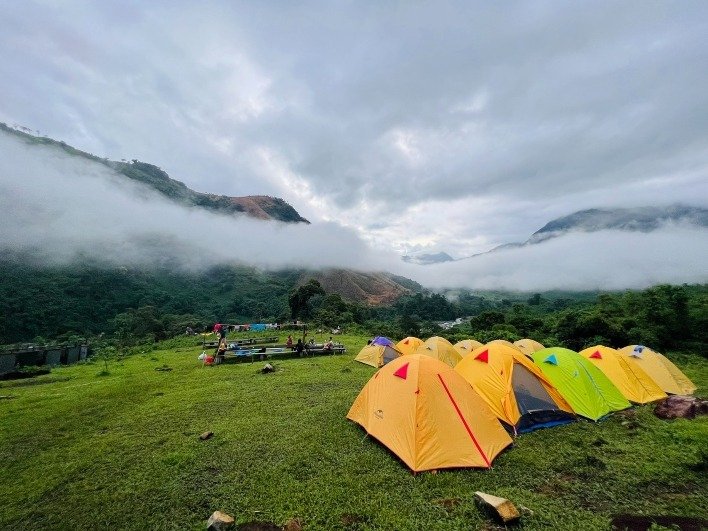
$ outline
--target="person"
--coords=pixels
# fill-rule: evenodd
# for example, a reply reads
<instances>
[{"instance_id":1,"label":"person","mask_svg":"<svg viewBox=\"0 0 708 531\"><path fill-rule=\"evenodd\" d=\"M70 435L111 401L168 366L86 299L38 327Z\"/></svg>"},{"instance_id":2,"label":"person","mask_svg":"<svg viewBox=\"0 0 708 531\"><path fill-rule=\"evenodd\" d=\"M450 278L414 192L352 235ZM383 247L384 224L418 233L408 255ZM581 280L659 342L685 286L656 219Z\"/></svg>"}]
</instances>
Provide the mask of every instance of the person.
<instances>
[{"instance_id":1,"label":"person","mask_svg":"<svg viewBox=\"0 0 708 531\"><path fill-rule=\"evenodd\" d=\"M301 357L303 356L304 345L302 341L299 337L296 345L295 348L296 353Z\"/></svg>"},{"instance_id":2,"label":"person","mask_svg":"<svg viewBox=\"0 0 708 531\"><path fill-rule=\"evenodd\" d=\"M331 335L329 339L324 345L322 349L328 351L332 351L334 346L333 341Z\"/></svg>"},{"instance_id":3,"label":"person","mask_svg":"<svg viewBox=\"0 0 708 531\"><path fill-rule=\"evenodd\" d=\"M293 340L291 335L288 335L286 343L286 347L292 349L293 347Z\"/></svg>"},{"instance_id":4,"label":"person","mask_svg":"<svg viewBox=\"0 0 708 531\"><path fill-rule=\"evenodd\" d=\"M222 337L219 342L215 358L215 362L218 364L224 361L225 355L226 349L227 351L227 346L226 339Z\"/></svg>"}]
</instances>

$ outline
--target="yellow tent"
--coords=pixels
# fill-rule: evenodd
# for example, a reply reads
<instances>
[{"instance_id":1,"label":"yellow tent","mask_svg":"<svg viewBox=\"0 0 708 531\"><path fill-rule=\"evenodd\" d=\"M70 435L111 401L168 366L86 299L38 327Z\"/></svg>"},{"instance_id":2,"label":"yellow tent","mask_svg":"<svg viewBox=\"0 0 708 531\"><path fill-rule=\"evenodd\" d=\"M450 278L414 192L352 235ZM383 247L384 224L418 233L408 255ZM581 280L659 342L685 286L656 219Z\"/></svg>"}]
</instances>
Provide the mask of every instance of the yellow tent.
<instances>
[{"instance_id":1,"label":"yellow tent","mask_svg":"<svg viewBox=\"0 0 708 531\"><path fill-rule=\"evenodd\" d=\"M417 337L409 336L398 342L395 346L396 349L404 355L413 354L418 347L423 344L423 341Z\"/></svg>"},{"instance_id":2,"label":"yellow tent","mask_svg":"<svg viewBox=\"0 0 708 531\"><path fill-rule=\"evenodd\" d=\"M482 343L473 339L467 339L458 342L452 346L458 351L463 358L472 351L477 348L483 345Z\"/></svg>"},{"instance_id":3,"label":"yellow tent","mask_svg":"<svg viewBox=\"0 0 708 531\"><path fill-rule=\"evenodd\" d=\"M512 440L485 403L453 369L432 357L421 355L410 355L398 358L380 369L363 388L348 412L347 418L363 426L366 431L387 447L414 471L456 467L490 467L493 460Z\"/></svg>"},{"instance_id":4,"label":"yellow tent","mask_svg":"<svg viewBox=\"0 0 708 531\"><path fill-rule=\"evenodd\" d=\"M366 345L355 358L356 361L378 368L401 356L402 354L392 347L385 345Z\"/></svg>"},{"instance_id":5,"label":"yellow tent","mask_svg":"<svg viewBox=\"0 0 708 531\"><path fill-rule=\"evenodd\" d=\"M666 394L638 364L632 364L614 349L601 345L597 345L583 350L579 354L588 359L606 375L625 397L632 402L642 404L666 398Z\"/></svg>"},{"instance_id":6,"label":"yellow tent","mask_svg":"<svg viewBox=\"0 0 708 531\"><path fill-rule=\"evenodd\" d=\"M416 349L415 354L420 354L429 356L437 359L445 363L451 367L454 367L462 359L462 355L458 352L448 340L438 336L435 336L428 339Z\"/></svg>"},{"instance_id":7,"label":"yellow tent","mask_svg":"<svg viewBox=\"0 0 708 531\"><path fill-rule=\"evenodd\" d=\"M641 367L659 386L665 393L683 395L692 394L697 388L671 361L661 354L641 345L631 345L618 350L619 354L633 366Z\"/></svg>"},{"instance_id":8,"label":"yellow tent","mask_svg":"<svg viewBox=\"0 0 708 531\"><path fill-rule=\"evenodd\" d=\"M493 342L476 349L462 360L455 369L489 405L498 418L520 432L567 422L574 419L572 408L540 371L538 367L515 347L507 345L502 342Z\"/></svg>"},{"instance_id":9,"label":"yellow tent","mask_svg":"<svg viewBox=\"0 0 708 531\"><path fill-rule=\"evenodd\" d=\"M522 351L525 355L530 356L535 352L541 350L545 348L542 344L532 339L523 339L516 341L512 344Z\"/></svg>"}]
</instances>

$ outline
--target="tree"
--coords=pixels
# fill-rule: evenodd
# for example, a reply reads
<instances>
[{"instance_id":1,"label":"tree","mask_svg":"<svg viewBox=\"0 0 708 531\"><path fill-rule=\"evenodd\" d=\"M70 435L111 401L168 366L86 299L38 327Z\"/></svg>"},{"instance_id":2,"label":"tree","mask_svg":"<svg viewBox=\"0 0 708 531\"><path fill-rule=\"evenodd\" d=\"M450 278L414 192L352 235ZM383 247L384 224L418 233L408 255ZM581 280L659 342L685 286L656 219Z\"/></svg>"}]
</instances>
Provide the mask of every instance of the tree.
<instances>
[{"instance_id":1,"label":"tree","mask_svg":"<svg viewBox=\"0 0 708 531\"><path fill-rule=\"evenodd\" d=\"M324 296L325 292L320 283L315 279L310 279L307 283L292 291L289 297L288 301L291 311L291 315L293 319L300 317L310 317L310 310L308 303L311 298L316 295L320 295Z\"/></svg>"}]
</instances>

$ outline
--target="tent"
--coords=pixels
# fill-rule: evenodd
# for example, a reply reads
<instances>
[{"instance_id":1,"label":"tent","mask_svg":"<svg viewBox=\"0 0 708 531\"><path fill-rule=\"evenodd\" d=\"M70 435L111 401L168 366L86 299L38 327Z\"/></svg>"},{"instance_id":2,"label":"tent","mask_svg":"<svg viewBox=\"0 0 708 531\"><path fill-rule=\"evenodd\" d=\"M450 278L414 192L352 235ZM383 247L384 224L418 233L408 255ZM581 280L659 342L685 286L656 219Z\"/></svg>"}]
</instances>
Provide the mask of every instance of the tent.
<instances>
[{"instance_id":1,"label":"tent","mask_svg":"<svg viewBox=\"0 0 708 531\"><path fill-rule=\"evenodd\" d=\"M356 361L378 368L403 355L393 347L385 345L375 345L371 344L364 347L355 358Z\"/></svg>"},{"instance_id":2,"label":"tent","mask_svg":"<svg viewBox=\"0 0 708 531\"><path fill-rule=\"evenodd\" d=\"M578 414L595 421L614 411L625 409L631 406L629 402L607 377L604 373L584 357L569 349L554 347L537 351L532 354L532 359L551 383L552 383L574 410Z\"/></svg>"},{"instance_id":3,"label":"tent","mask_svg":"<svg viewBox=\"0 0 708 531\"><path fill-rule=\"evenodd\" d=\"M433 357L445 363L451 367L454 367L462 359L462 355L458 352L448 340L438 336L435 336L428 339L416 349L415 354L420 354Z\"/></svg>"},{"instance_id":4,"label":"tent","mask_svg":"<svg viewBox=\"0 0 708 531\"><path fill-rule=\"evenodd\" d=\"M419 346L423 344L423 341L417 337L409 336L400 341L395 345L396 349L404 355L412 354Z\"/></svg>"},{"instance_id":5,"label":"tent","mask_svg":"<svg viewBox=\"0 0 708 531\"><path fill-rule=\"evenodd\" d=\"M631 364L614 349L601 345L597 345L583 350L579 354L587 359L603 372L626 398L632 402L642 404L666 398L666 394L638 364Z\"/></svg>"},{"instance_id":6,"label":"tent","mask_svg":"<svg viewBox=\"0 0 708 531\"><path fill-rule=\"evenodd\" d=\"M477 348L483 345L482 343L473 339L467 339L458 342L452 346L458 351L463 358L472 351Z\"/></svg>"},{"instance_id":7,"label":"tent","mask_svg":"<svg viewBox=\"0 0 708 531\"><path fill-rule=\"evenodd\" d=\"M520 349L523 353L530 357L534 352L541 350L545 348L542 344L532 339L525 338L514 342L513 345Z\"/></svg>"},{"instance_id":8,"label":"tent","mask_svg":"<svg viewBox=\"0 0 708 531\"><path fill-rule=\"evenodd\" d=\"M454 369L465 378L488 404L497 417L518 432L530 431L534 429L569 422L575 418L571 407L528 357L512 346L494 342L476 349L462 360Z\"/></svg>"},{"instance_id":9,"label":"tent","mask_svg":"<svg viewBox=\"0 0 708 531\"><path fill-rule=\"evenodd\" d=\"M380 369L366 384L350 408L347 418L359 424L371 435L387 447L415 472L426 470L456 467L476 467L489 468L494 458L512 441L487 405L455 371L445 364L429 356L419 355L401 356Z\"/></svg>"},{"instance_id":10,"label":"tent","mask_svg":"<svg viewBox=\"0 0 708 531\"><path fill-rule=\"evenodd\" d=\"M619 354L634 367L639 366L653 379L664 392L671 394L676 394L683 395L692 394L697 388L671 361L661 354L656 352L651 349L641 345L631 345L618 350Z\"/></svg>"},{"instance_id":11,"label":"tent","mask_svg":"<svg viewBox=\"0 0 708 531\"><path fill-rule=\"evenodd\" d=\"M380 345L393 347L395 346L394 342L390 339L386 337L382 336L377 336L371 341L370 345Z\"/></svg>"}]
</instances>

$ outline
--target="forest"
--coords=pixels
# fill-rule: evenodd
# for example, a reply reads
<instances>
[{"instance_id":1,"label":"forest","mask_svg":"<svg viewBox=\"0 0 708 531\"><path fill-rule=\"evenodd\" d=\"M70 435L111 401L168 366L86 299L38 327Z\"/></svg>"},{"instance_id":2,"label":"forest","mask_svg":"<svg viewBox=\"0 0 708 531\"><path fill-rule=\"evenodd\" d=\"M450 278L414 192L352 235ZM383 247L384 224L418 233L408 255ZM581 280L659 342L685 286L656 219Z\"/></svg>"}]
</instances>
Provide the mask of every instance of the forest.
<instances>
[{"instance_id":1,"label":"forest","mask_svg":"<svg viewBox=\"0 0 708 531\"><path fill-rule=\"evenodd\" d=\"M577 349L588 344L624 345L638 342L662 349L689 348L701 351L708 340L708 285L682 286L659 285L642 291L569 293L475 292L460 290L436 294L425 290L408 294L389 306L373 307L343 299L339 294L326 292L315 279L298 285L304 271L267 272L244 266L220 266L197 272L170 267L110 267L86 260L80 265L48 266L16 255L0 262L0 344L8 345L32 342L40 344L101 337L123 345L149 342L183 334L187 327L202 331L218 321L230 323L306 321L314 327L333 328L392 337L440 335L455 340L472 337L478 340L533 338L543 343ZM445 330L438 323L462 317L462 323Z\"/></svg>"}]
</instances>

